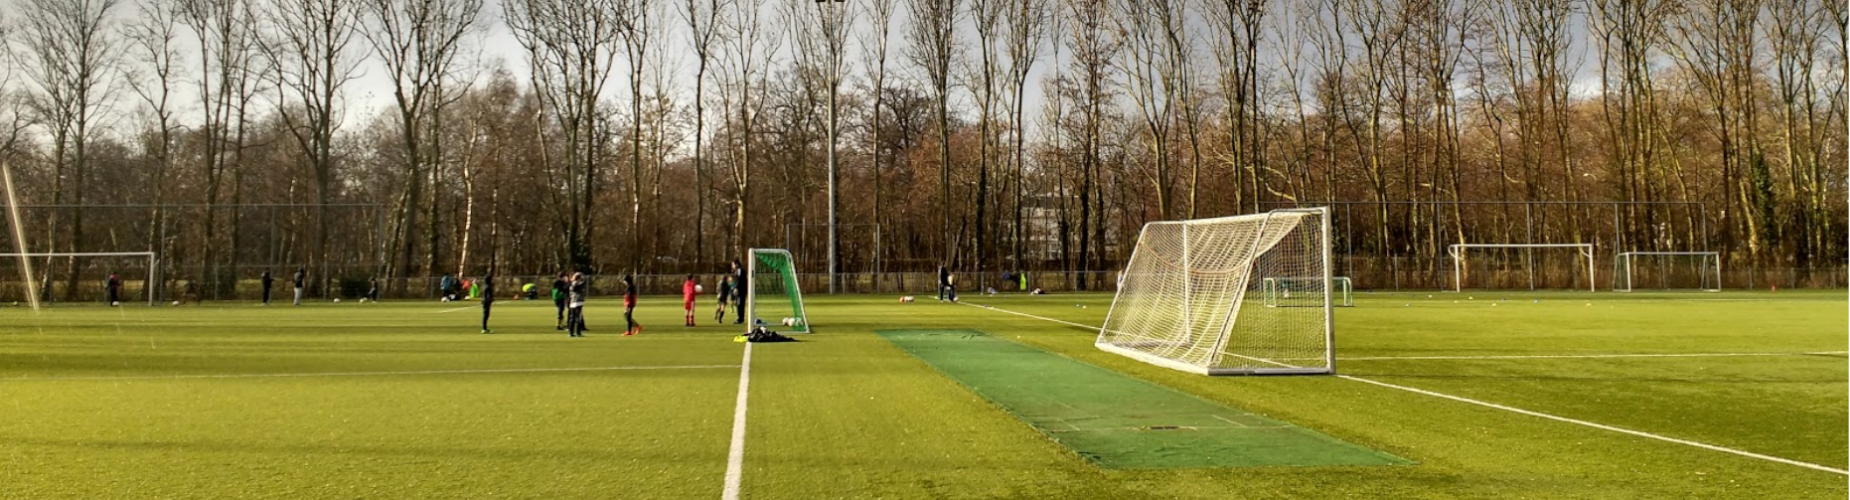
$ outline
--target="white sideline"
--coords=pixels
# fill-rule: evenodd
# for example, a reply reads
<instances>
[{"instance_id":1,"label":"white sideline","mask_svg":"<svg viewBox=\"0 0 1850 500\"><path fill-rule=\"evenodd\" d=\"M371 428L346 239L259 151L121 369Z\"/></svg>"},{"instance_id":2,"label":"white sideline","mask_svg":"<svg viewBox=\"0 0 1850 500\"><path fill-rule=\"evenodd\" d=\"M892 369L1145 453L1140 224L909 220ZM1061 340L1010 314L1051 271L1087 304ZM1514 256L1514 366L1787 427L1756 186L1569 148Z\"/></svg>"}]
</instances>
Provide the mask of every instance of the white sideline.
<instances>
[{"instance_id":1,"label":"white sideline","mask_svg":"<svg viewBox=\"0 0 1850 500\"><path fill-rule=\"evenodd\" d=\"M1836 468L1810 463L1665 436L1532 411L1493 403L1346 375L1335 375L1339 378L1389 388L1512 412L1520 414L1625 434L1758 459L1816 470L1850 476L1850 470ZM987 306L973 306L986 309L1089 329L1098 328L1082 324Z\"/></svg>"},{"instance_id":2,"label":"white sideline","mask_svg":"<svg viewBox=\"0 0 1850 500\"><path fill-rule=\"evenodd\" d=\"M1823 351L1819 352L1773 352L1751 353L1666 353L1644 354L1596 354L1574 355L1493 355L1471 356L1409 356L1401 357L1389 356L1367 357L1338 357L1338 361L1414 360L1488 360L1511 359L1593 359L1616 358L1674 358L1697 357L1733 357L1835 355L1846 354L1848 351Z\"/></svg>"},{"instance_id":3,"label":"white sideline","mask_svg":"<svg viewBox=\"0 0 1850 500\"><path fill-rule=\"evenodd\" d=\"M480 307L478 305L473 305L457 308L434 311L434 313L447 313L460 311L472 309Z\"/></svg>"},{"instance_id":4,"label":"white sideline","mask_svg":"<svg viewBox=\"0 0 1850 500\"><path fill-rule=\"evenodd\" d=\"M0 382L67 381L171 380L188 379L281 378L336 377L415 375L526 373L557 372L582 372L605 371L731 368L737 365L644 365L637 366L534 368L438 370L406 371L332 372L272 373L171 375L167 376L113 376L77 377L12 377L0 378Z\"/></svg>"},{"instance_id":5,"label":"white sideline","mask_svg":"<svg viewBox=\"0 0 1850 500\"><path fill-rule=\"evenodd\" d=\"M743 450L746 427L747 402L751 353L751 343L747 342L744 350L743 359L740 365L740 382L735 407L735 413L722 495L722 500L737 500L740 495L740 488L742 477Z\"/></svg>"},{"instance_id":6,"label":"white sideline","mask_svg":"<svg viewBox=\"0 0 1850 500\"><path fill-rule=\"evenodd\" d=\"M1777 457L1686 440L1639 431L1605 425L1587 421L1553 415L1477 400L1345 375L1336 375L1340 378L1466 403L1483 406L1540 418L1575 424L1603 430L1674 443L1764 460L1844 475L1850 475L1850 470L1834 468L1816 464Z\"/></svg>"}]
</instances>

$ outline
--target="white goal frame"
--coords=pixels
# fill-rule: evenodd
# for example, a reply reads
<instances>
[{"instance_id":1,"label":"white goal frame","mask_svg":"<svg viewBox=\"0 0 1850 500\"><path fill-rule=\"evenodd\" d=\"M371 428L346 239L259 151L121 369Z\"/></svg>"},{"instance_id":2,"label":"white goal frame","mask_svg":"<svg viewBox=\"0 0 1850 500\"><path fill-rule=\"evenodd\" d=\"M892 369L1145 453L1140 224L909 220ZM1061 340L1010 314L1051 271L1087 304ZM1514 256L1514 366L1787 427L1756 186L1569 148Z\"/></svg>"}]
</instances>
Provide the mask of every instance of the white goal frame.
<instances>
[{"instance_id":1,"label":"white goal frame","mask_svg":"<svg viewBox=\"0 0 1850 500\"><path fill-rule=\"evenodd\" d=\"M1212 361L1199 365L1115 345L1105 339L1110 335L1122 333L1111 330L1112 320L1119 312L1119 302L1125 291L1121 286L1101 327L1094 347L1101 350L1170 369L1211 376L1240 375L1335 374L1333 314L1330 294L1324 292L1321 319L1322 341L1321 366L1303 366L1272 359L1264 359L1227 352L1227 341L1234 326L1231 320L1224 324L1211 350ZM1327 207L1280 209L1258 214L1180 221L1158 221L1146 223L1139 234L1139 246L1152 227L1160 225L1181 225L1182 261L1189 262L1188 252L1189 226L1209 224L1264 217L1259 223L1261 233L1275 214L1310 214L1316 216L1319 226L1317 231L1321 247L1314 256L1319 261L1324 289L1328 291L1332 276L1332 259L1330 217ZM1233 309L1222 313L1230 319L1238 316L1240 303L1249 298L1244 296L1250 283L1234 290ZM1194 293L1193 286L1183 286L1181 292L1183 298L1180 314L1183 318L1191 318L1189 295ZM1229 356L1268 366L1220 367L1220 360ZM1254 238L1252 258L1257 258L1260 239ZM1134 250L1129 260L1136 261L1141 257ZM1135 263L1127 262L1125 268L1130 269Z\"/></svg>"},{"instance_id":2,"label":"white goal frame","mask_svg":"<svg viewBox=\"0 0 1850 500\"><path fill-rule=\"evenodd\" d=\"M1325 302L1335 307L1354 307L1352 282L1350 278L1341 276L1332 276L1329 282L1329 287L1325 288L1325 293L1338 295ZM1304 306L1284 305L1279 299L1289 297L1290 289L1281 289L1278 285L1280 278L1272 277L1267 277L1262 280L1262 287L1264 298L1264 302L1267 307L1302 307ZM1289 281L1309 281L1315 278L1281 278Z\"/></svg>"},{"instance_id":3,"label":"white goal frame","mask_svg":"<svg viewBox=\"0 0 1850 500\"><path fill-rule=\"evenodd\" d=\"M149 259L149 268L148 277L144 287L147 291L148 297L148 305L153 306L156 301L155 296L157 273L159 265L159 258L155 252L42 252L38 253L0 253L0 258L18 258L22 259L41 258L76 257L145 257ZM28 281L36 278L29 276L24 279Z\"/></svg>"},{"instance_id":4,"label":"white goal frame","mask_svg":"<svg viewBox=\"0 0 1850 500\"><path fill-rule=\"evenodd\" d=\"M1698 256L1706 259L1713 259L1714 264L1712 276L1707 276L1714 279L1714 288L1706 288L1699 286L1694 289L1709 292L1721 292L1721 261L1719 252L1713 251L1635 251L1619 253L1614 262L1613 291L1630 292L1635 289L1632 277L1632 256Z\"/></svg>"},{"instance_id":5,"label":"white goal frame","mask_svg":"<svg viewBox=\"0 0 1850 500\"><path fill-rule=\"evenodd\" d=\"M1466 260L1465 251L1474 248L1521 249L1550 248L1578 248L1585 259L1589 291L1597 291L1596 284L1596 276L1594 272L1594 245L1590 243L1528 243L1524 244L1502 243L1460 243L1449 245L1447 251L1454 264L1454 283L1456 292L1462 292L1462 269ZM1531 266L1531 284L1533 284L1533 266Z\"/></svg>"}]
</instances>

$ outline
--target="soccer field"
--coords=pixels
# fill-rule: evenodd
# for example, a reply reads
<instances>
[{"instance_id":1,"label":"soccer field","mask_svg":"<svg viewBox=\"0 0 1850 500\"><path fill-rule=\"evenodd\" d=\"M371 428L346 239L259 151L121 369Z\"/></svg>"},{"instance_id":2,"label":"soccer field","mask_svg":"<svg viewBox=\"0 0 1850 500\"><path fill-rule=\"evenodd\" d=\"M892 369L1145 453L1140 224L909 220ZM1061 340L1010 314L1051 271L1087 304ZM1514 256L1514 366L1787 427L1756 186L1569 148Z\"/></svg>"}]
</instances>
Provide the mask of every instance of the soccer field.
<instances>
[{"instance_id":1,"label":"soccer field","mask_svg":"<svg viewBox=\"0 0 1850 500\"><path fill-rule=\"evenodd\" d=\"M892 296L806 297L813 333L795 343L750 344L748 392L739 394L747 344L732 342L736 327L712 325L709 301L701 301L701 327L681 328L679 300L646 296L637 312L645 332L624 338L619 303L599 300L586 307L590 334L576 339L554 331L550 302L497 302L492 335L478 334L479 309L435 301L257 307L246 302L173 307L0 308L0 498L721 498L732 474L742 498L1845 498L1849 457L1845 292L1629 293L1356 293L1357 307L1336 309L1337 376L1206 377L1160 368L1097 350L1091 344L1112 300L1107 294L965 297L965 304L897 303ZM1160 450L1131 465L1098 458L1042 415L1020 410L1036 394L984 380L1032 380L1030 365L985 365L980 357L1004 353L1063 370L1051 383L1068 395L1086 391L1060 380L1112 383L1122 411L1136 413L1143 396L1176 396L1260 428L1294 427L1310 440L1354 452L1367 465L1192 466L1183 452L1167 465ZM1196 427L1120 428L1120 432L1187 441ZM905 332L958 332L969 342ZM735 470L728 470L735 444L743 447Z\"/></svg>"}]
</instances>

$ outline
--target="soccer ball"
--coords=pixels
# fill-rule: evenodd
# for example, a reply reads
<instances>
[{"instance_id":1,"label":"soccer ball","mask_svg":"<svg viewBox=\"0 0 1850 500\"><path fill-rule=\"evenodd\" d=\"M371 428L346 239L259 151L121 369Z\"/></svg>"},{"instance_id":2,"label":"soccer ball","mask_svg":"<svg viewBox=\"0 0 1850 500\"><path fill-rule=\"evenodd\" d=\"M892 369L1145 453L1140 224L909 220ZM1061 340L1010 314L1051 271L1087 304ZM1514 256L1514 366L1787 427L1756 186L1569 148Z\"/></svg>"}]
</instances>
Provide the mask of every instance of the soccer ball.
<instances>
[{"instance_id":1,"label":"soccer ball","mask_svg":"<svg viewBox=\"0 0 1850 500\"><path fill-rule=\"evenodd\" d=\"M449 297L445 296L445 297L440 298L440 302L446 302L444 303L450 302L450 301Z\"/></svg>"},{"instance_id":2,"label":"soccer ball","mask_svg":"<svg viewBox=\"0 0 1850 500\"><path fill-rule=\"evenodd\" d=\"M695 294L704 293L704 288L701 284L696 284L695 289Z\"/></svg>"},{"instance_id":3,"label":"soccer ball","mask_svg":"<svg viewBox=\"0 0 1850 500\"><path fill-rule=\"evenodd\" d=\"M782 319L781 324L785 326L794 326L796 319L787 317Z\"/></svg>"},{"instance_id":4,"label":"soccer ball","mask_svg":"<svg viewBox=\"0 0 1850 500\"><path fill-rule=\"evenodd\" d=\"M181 305L181 302L179 301L173 301L172 304L173 306L177 306Z\"/></svg>"},{"instance_id":5,"label":"soccer ball","mask_svg":"<svg viewBox=\"0 0 1850 500\"><path fill-rule=\"evenodd\" d=\"M111 306L119 306L121 302L117 301L112 301Z\"/></svg>"},{"instance_id":6,"label":"soccer ball","mask_svg":"<svg viewBox=\"0 0 1850 500\"><path fill-rule=\"evenodd\" d=\"M335 303L339 303L340 301L340 299L338 298L334 298L333 301Z\"/></svg>"},{"instance_id":7,"label":"soccer ball","mask_svg":"<svg viewBox=\"0 0 1850 500\"><path fill-rule=\"evenodd\" d=\"M361 303L366 303L368 299L364 298L360 298L359 301Z\"/></svg>"},{"instance_id":8,"label":"soccer ball","mask_svg":"<svg viewBox=\"0 0 1850 500\"><path fill-rule=\"evenodd\" d=\"M899 303L910 303L914 301L914 296L903 296L899 298Z\"/></svg>"}]
</instances>

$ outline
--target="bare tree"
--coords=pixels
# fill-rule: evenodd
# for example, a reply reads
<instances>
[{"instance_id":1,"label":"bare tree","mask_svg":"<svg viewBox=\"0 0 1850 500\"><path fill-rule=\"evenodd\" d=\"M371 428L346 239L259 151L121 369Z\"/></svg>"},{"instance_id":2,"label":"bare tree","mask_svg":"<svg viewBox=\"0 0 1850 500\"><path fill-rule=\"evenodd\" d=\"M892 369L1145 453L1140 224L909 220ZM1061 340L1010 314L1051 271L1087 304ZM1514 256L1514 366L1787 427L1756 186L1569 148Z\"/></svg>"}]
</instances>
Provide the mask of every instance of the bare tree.
<instances>
[{"instance_id":1,"label":"bare tree","mask_svg":"<svg viewBox=\"0 0 1850 500\"><path fill-rule=\"evenodd\" d=\"M1024 264L1024 232L1023 209L1026 173L1025 161L1026 151L1026 126L1024 114L1028 78L1039 59L1040 51L1048 33L1052 7L1050 0L1020 0L1007 4L1004 19L1007 29L1006 45L1008 58L1007 90L1013 97L1009 104L1011 119L1013 190L1013 219L1011 240L1013 263L1019 272Z\"/></svg>"},{"instance_id":2,"label":"bare tree","mask_svg":"<svg viewBox=\"0 0 1850 500\"><path fill-rule=\"evenodd\" d=\"M93 129L106 111L118 76L122 42L112 31L113 11L120 0L26 0L19 5L18 41L23 50L25 80L31 84L31 106L52 142L52 161L54 168L52 204L85 204L90 161L87 155ZM47 241L56 249L62 236L66 251L80 251L76 246L84 238L84 210L73 211L70 228L61 228L55 214L47 226ZM77 259L67 261L69 284L66 289L67 298L75 291ZM47 294L50 287L40 287Z\"/></svg>"},{"instance_id":3,"label":"bare tree","mask_svg":"<svg viewBox=\"0 0 1850 500\"><path fill-rule=\"evenodd\" d=\"M839 137L838 98L845 71L848 38L856 13L852 3L844 2L803 0L788 0L792 23L796 28L792 34L799 54L815 72L827 94L825 131L826 143L828 242L828 261L829 293L837 293L840 285L837 275L840 256L837 225L839 212L838 193L839 173L837 143Z\"/></svg>"},{"instance_id":4,"label":"bare tree","mask_svg":"<svg viewBox=\"0 0 1850 500\"><path fill-rule=\"evenodd\" d=\"M1201 10L1213 35L1207 37L1210 48L1218 65L1217 81L1226 111L1226 119L1231 137L1231 150L1226 162L1235 177L1234 203L1236 207L1258 208L1263 157L1261 147L1258 71L1259 63L1258 49L1263 33L1263 22L1267 9L1267 0L1203 0Z\"/></svg>"},{"instance_id":5,"label":"bare tree","mask_svg":"<svg viewBox=\"0 0 1850 500\"><path fill-rule=\"evenodd\" d=\"M1067 59L1072 71L1072 88L1065 91L1073 94L1075 119L1079 120L1078 154L1079 182L1077 187L1079 268L1095 267L1095 259L1102 260L1106 225L1103 220L1100 181L1105 148L1103 134L1108 108L1113 98L1107 85L1112 78L1113 58L1118 56L1120 46L1107 33L1110 12L1103 0L1064 0L1064 21L1069 29L1065 42L1071 54ZM1089 285L1081 280L1078 289L1087 289Z\"/></svg>"},{"instance_id":6,"label":"bare tree","mask_svg":"<svg viewBox=\"0 0 1850 500\"><path fill-rule=\"evenodd\" d=\"M621 38L628 67L627 77L630 85L631 127L627 135L630 140L630 151L631 255L630 269L640 269L644 262L642 254L642 201L643 141L644 137L643 120L645 98L643 88L648 57L654 49L650 44L654 41L658 27L654 23L655 12L647 0L626 0L618 2L615 20L621 31Z\"/></svg>"},{"instance_id":7,"label":"bare tree","mask_svg":"<svg viewBox=\"0 0 1850 500\"><path fill-rule=\"evenodd\" d=\"M957 23L958 0L908 0L910 24L907 36L910 43L906 53L907 57L924 72L937 106L936 118L939 138L941 230L944 244L941 260L948 263L954 259L955 244L951 222L950 174L952 167L950 156L950 129L949 102L951 66L958 53L958 45L954 30Z\"/></svg>"},{"instance_id":8,"label":"bare tree","mask_svg":"<svg viewBox=\"0 0 1850 500\"><path fill-rule=\"evenodd\" d=\"M360 6L354 0L268 0L264 23L268 37L259 37L258 45L275 69L274 75L278 98L277 116L281 119L311 172L315 188L316 222L315 240L309 254L310 275L314 277L311 293L327 296L325 257L328 240L327 206L333 193L335 158L334 150L335 130L339 127L343 108L342 91L346 84L357 77L361 58L355 56L352 43L360 32Z\"/></svg>"},{"instance_id":9,"label":"bare tree","mask_svg":"<svg viewBox=\"0 0 1850 500\"><path fill-rule=\"evenodd\" d=\"M456 98L441 94L444 80L456 78L458 57L462 54L467 36L479 28L477 23L484 6L483 0L367 0L363 6L365 14L365 36L393 82L393 97L400 128L399 133L404 149L405 187L397 202L390 232L393 249L400 252L384 272L389 276L409 275L416 240L412 234L418 226L421 205L426 218L434 224L437 218L436 203L422 203L426 182L440 159L435 156L440 147L439 121L446 106ZM437 247L433 243L426 260L426 272L435 272ZM436 232L433 225L427 232L434 243Z\"/></svg>"},{"instance_id":10,"label":"bare tree","mask_svg":"<svg viewBox=\"0 0 1850 500\"><path fill-rule=\"evenodd\" d=\"M1749 259L1761 258L1763 245L1772 239L1771 227L1775 216L1771 174L1765 162L1757 128L1758 120L1756 97L1758 83L1754 77L1758 52L1754 41L1757 21L1762 12L1761 0L1705 0L1685 3L1679 15L1671 16L1669 24L1679 43L1667 44L1669 51L1701 88L1716 119L1716 137L1720 144L1723 184L1731 210L1724 211L1724 240L1744 243Z\"/></svg>"},{"instance_id":11,"label":"bare tree","mask_svg":"<svg viewBox=\"0 0 1850 500\"><path fill-rule=\"evenodd\" d=\"M896 6L896 0L869 0L871 4L870 17L874 25L871 31L865 32L872 40L862 40L861 45L874 47L863 52L867 60L863 63L870 79L871 111L869 123L873 189L872 218L877 227L887 227L884 215L883 183L886 171L883 167L885 157L882 138L886 128L883 119L883 112L888 106L886 102L887 61L892 17ZM875 254L876 272L881 266L881 255ZM876 248L884 247L884 242L876 242ZM878 275L874 287L879 288Z\"/></svg>"},{"instance_id":12,"label":"bare tree","mask_svg":"<svg viewBox=\"0 0 1850 500\"><path fill-rule=\"evenodd\" d=\"M725 62L729 67L729 94L726 105L738 113L732 134L738 145L732 165L733 201L735 210L734 229L738 237L738 255L748 255L751 242L747 229L751 182L751 172L754 164L753 143L757 122L763 104L762 99L754 100L756 90L763 85L763 72L767 70L782 38L765 32L767 27L761 16L765 0L741 0L727 23L729 50Z\"/></svg>"},{"instance_id":13,"label":"bare tree","mask_svg":"<svg viewBox=\"0 0 1850 500\"><path fill-rule=\"evenodd\" d=\"M694 105L695 128L693 138L696 202L696 211L694 227L695 262L705 262L705 228L707 205L708 183L706 176L704 141L706 133L705 90L708 70L714 56L715 42L719 40L719 16L722 11L733 7L733 0L687 0L682 15L688 26L690 45L694 52L696 63Z\"/></svg>"},{"instance_id":14,"label":"bare tree","mask_svg":"<svg viewBox=\"0 0 1850 500\"><path fill-rule=\"evenodd\" d=\"M197 60L196 91L199 100L201 145L197 154L205 183L203 201L207 206L220 204L230 178L230 198L238 200L241 192L240 182L249 107L259 89L258 78L263 69L256 46L257 22L253 0L180 0L181 21L193 32L199 56ZM219 267L219 253L230 244L221 243L219 211L208 209L204 215L203 247L199 253L198 268L216 271ZM232 221L233 242L239 225Z\"/></svg>"},{"instance_id":15,"label":"bare tree","mask_svg":"<svg viewBox=\"0 0 1850 500\"><path fill-rule=\"evenodd\" d=\"M153 118L153 129L142 133L143 150L153 163L152 182L153 201L156 205L151 211L152 224L145 228L150 250L162 255L170 255L161 233L165 226L168 180L173 170L176 133L181 128L176 119L178 109L174 94L180 84L182 59L179 48L181 6L173 0L143 0L137 3L137 16L125 27L126 37L138 58L142 58L142 65L131 70L131 85L144 102ZM156 288L160 284L149 283Z\"/></svg>"},{"instance_id":16,"label":"bare tree","mask_svg":"<svg viewBox=\"0 0 1850 500\"><path fill-rule=\"evenodd\" d=\"M975 65L966 72L977 109L978 165L977 186L975 196L975 237L974 268L980 273L987 271L988 259L993 250L991 211L990 167L995 147L995 128L999 80L1001 76L1002 22L1007 4L1004 0L970 0L968 7L974 30L977 53L971 62Z\"/></svg>"},{"instance_id":17,"label":"bare tree","mask_svg":"<svg viewBox=\"0 0 1850 500\"><path fill-rule=\"evenodd\" d=\"M1767 3L1768 24L1765 33L1772 58L1772 84L1776 105L1770 109L1778 116L1787 171L1785 192L1796 198L1792 215L1781 219L1791 220L1799 237L1784 240L1795 244L1791 251L1798 267L1809 267L1813 256L1825 246L1822 237L1825 229L1817 223L1824 219L1824 175L1822 165L1825 149L1825 116L1827 103L1817 98L1823 90L1817 85L1820 57L1824 49L1827 17L1821 1L1776 1Z\"/></svg>"},{"instance_id":18,"label":"bare tree","mask_svg":"<svg viewBox=\"0 0 1850 500\"><path fill-rule=\"evenodd\" d=\"M1170 135L1176 122L1175 112L1181 93L1189 91L1185 67L1193 63L1189 57L1189 41L1184 32L1185 13L1180 0L1127 0L1114 3L1113 24L1126 57L1117 64L1126 79L1125 88L1140 114L1143 127L1144 149L1152 164L1147 176L1154 189L1159 217L1163 220L1172 219L1174 205Z\"/></svg>"},{"instance_id":19,"label":"bare tree","mask_svg":"<svg viewBox=\"0 0 1850 500\"><path fill-rule=\"evenodd\" d=\"M565 262L574 268L585 269L592 265L590 246L592 210L599 164L599 106L608 78L614 68L623 27L617 15L621 7L613 0L586 2L562 0L504 0L503 7L509 26L528 54L533 85L558 126L565 143L565 202L567 213L559 225L566 236Z\"/></svg>"}]
</instances>

